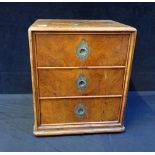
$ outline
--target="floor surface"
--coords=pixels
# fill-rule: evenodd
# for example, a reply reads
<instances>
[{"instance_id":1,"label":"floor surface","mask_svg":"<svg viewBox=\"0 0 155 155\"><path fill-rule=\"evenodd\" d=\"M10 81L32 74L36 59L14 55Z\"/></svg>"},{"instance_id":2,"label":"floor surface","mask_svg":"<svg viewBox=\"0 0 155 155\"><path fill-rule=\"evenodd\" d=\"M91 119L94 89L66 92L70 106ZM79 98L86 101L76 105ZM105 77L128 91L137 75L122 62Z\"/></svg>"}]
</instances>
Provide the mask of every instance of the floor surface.
<instances>
[{"instance_id":1,"label":"floor surface","mask_svg":"<svg viewBox=\"0 0 155 155\"><path fill-rule=\"evenodd\" d=\"M155 151L155 92L129 92L129 93L125 118L125 124L126 130L124 133L106 134L100 134L78 135L61 136L41 137L36 137L32 135L33 123L33 112L32 95L28 94L6 95L0 95L0 151L42 151L59 151L66 152L71 151L75 152L84 151L84 152L89 151L97 152L102 151Z\"/></svg>"}]
</instances>

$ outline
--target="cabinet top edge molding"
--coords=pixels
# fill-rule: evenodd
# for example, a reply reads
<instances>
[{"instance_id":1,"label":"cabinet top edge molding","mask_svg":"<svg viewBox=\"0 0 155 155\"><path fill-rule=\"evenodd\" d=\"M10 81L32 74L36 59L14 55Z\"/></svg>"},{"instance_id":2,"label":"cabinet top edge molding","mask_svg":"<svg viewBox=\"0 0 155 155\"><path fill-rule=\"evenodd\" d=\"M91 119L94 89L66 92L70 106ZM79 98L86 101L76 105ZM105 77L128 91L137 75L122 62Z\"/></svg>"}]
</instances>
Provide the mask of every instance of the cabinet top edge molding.
<instances>
[{"instance_id":1,"label":"cabinet top edge molding","mask_svg":"<svg viewBox=\"0 0 155 155\"><path fill-rule=\"evenodd\" d=\"M87 32L91 31L98 32L104 32L108 31L111 32L116 31L121 32L135 32L137 31L136 28L111 20L76 20L58 19L38 19L29 27L29 31L59 31L61 32L66 31L73 32L71 31L78 32Z\"/></svg>"}]
</instances>

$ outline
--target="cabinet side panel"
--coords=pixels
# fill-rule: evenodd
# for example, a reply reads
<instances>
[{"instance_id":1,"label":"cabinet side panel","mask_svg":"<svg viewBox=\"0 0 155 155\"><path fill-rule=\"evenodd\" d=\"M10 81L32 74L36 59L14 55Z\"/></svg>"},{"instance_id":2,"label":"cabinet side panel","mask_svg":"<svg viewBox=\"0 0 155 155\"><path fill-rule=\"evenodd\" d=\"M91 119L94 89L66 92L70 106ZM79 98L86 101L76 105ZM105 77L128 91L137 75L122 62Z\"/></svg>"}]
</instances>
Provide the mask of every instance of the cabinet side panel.
<instances>
[{"instance_id":1,"label":"cabinet side panel","mask_svg":"<svg viewBox=\"0 0 155 155\"><path fill-rule=\"evenodd\" d=\"M128 56L126 62L126 68L124 80L124 91L122 101L122 107L120 117L120 123L123 123L124 119L124 115L125 111L127 98L129 85L130 78L132 66L133 59L135 46L137 31L134 32L130 34L130 39L128 47Z\"/></svg>"},{"instance_id":2,"label":"cabinet side panel","mask_svg":"<svg viewBox=\"0 0 155 155\"><path fill-rule=\"evenodd\" d=\"M31 68L31 72L32 86L33 98L34 114L34 130L36 130L39 124L39 106L38 102L39 103L38 97L37 84L38 86L37 80L38 82L37 71L36 66L37 66L36 62L36 58L35 49L36 51L35 42L35 34L31 31L29 29L28 33L29 43L30 58Z\"/></svg>"}]
</instances>

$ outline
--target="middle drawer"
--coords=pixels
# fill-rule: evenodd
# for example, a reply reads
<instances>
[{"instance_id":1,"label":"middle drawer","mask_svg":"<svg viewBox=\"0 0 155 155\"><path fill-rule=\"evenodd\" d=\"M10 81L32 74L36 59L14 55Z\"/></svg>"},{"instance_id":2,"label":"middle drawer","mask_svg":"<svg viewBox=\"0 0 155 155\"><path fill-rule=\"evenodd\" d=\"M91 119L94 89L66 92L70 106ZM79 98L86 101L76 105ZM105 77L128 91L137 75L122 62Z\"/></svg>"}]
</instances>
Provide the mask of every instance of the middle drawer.
<instances>
[{"instance_id":1,"label":"middle drawer","mask_svg":"<svg viewBox=\"0 0 155 155\"><path fill-rule=\"evenodd\" d=\"M38 70L39 94L40 97L54 97L73 96L78 96L109 95L122 95L123 89L124 71L125 70L120 68L117 68L113 69L40 69Z\"/></svg>"}]
</instances>

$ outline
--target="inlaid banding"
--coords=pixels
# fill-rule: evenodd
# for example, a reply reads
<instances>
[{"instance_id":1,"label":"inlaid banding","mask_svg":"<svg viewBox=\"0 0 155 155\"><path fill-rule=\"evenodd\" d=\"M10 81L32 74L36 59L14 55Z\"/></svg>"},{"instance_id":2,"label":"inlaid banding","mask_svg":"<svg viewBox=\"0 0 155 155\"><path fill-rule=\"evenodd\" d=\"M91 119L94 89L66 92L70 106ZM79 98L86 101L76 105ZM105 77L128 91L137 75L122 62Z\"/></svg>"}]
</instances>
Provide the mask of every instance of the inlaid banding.
<instances>
[{"instance_id":1,"label":"inlaid banding","mask_svg":"<svg viewBox=\"0 0 155 155\"><path fill-rule=\"evenodd\" d=\"M77 67L37 67L37 69L121 69L122 68L123 69L127 67L125 66L81 66Z\"/></svg>"}]
</instances>

